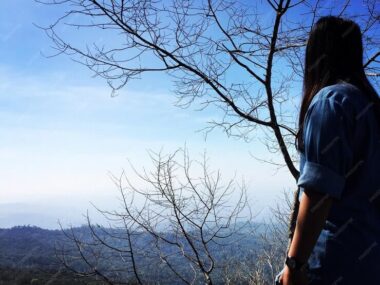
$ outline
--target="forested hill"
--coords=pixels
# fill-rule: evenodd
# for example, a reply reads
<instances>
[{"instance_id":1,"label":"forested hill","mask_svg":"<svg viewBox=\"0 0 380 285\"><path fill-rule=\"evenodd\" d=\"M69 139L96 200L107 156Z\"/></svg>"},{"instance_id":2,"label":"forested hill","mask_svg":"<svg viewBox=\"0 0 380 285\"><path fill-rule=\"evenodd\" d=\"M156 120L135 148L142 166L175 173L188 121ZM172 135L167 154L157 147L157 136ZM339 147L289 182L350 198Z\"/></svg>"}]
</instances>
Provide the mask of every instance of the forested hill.
<instances>
[{"instance_id":1,"label":"forested hill","mask_svg":"<svg viewBox=\"0 0 380 285\"><path fill-rule=\"evenodd\" d=\"M0 285L6 285L31 284L35 285L44 284L75 284L102 284L99 282L94 282L89 279L79 279L74 276L62 268L55 255L55 244L64 238L63 232L56 230L47 230L36 227L28 226L19 226L8 229L0 229Z\"/></svg>"},{"instance_id":2,"label":"forested hill","mask_svg":"<svg viewBox=\"0 0 380 285\"><path fill-rule=\"evenodd\" d=\"M4 266L13 267L31 267L35 266L44 267L52 267L56 266L56 260L54 257L54 245L56 241L62 238L62 232L58 230L45 230L37 227L23 226L19 226L8 229L0 229L0 264L3 268Z\"/></svg>"},{"instance_id":3,"label":"forested hill","mask_svg":"<svg viewBox=\"0 0 380 285\"><path fill-rule=\"evenodd\" d=\"M92 284L96 285L104 283L93 278L79 279L72 273L65 268L57 257L61 245L65 245L65 249L73 250L74 254L78 254L73 243L69 241L61 230L47 230L31 226L19 226L8 229L0 229L0 285L15 284L47 284L51 285L70 284ZM230 242L228 246L221 246L217 243L210 245L209 249L216 262L230 262L232 272L238 272L238 268L232 270L233 266L240 266L239 270L250 270L257 265L262 250L271 251L272 243L262 244L257 235L260 231L253 234L246 232L247 237L241 238L236 242ZM167 268L162 267L160 257L153 254L147 256L141 251L135 256L139 272L148 283L163 280L162 284L179 284ZM143 233L133 242L146 252L153 253L155 244L147 233ZM118 258L113 258L102 264L102 268L107 272L111 268L115 267L126 268L125 260ZM91 241L91 233L90 228L85 226L72 229L72 232L83 240ZM188 264L182 262L180 257L175 257L178 268L186 275L189 271ZM99 236L106 231L112 231L113 236L122 236L126 234L121 230L112 230L97 227ZM216 268L213 277L217 284L223 284L221 269ZM112 242L113 247L125 247L125 239L119 238ZM162 252L171 253L172 247L160 247ZM263 268L259 268L260 272L265 272L270 269L263 261ZM166 237L171 240L171 234L167 232ZM176 240L185 244L185 240ZM260 227L256 223L255 228ZM78 266L82 266L79 261ZM270 273L261 273L266 275Z\"/></svg>"}]
</instances>

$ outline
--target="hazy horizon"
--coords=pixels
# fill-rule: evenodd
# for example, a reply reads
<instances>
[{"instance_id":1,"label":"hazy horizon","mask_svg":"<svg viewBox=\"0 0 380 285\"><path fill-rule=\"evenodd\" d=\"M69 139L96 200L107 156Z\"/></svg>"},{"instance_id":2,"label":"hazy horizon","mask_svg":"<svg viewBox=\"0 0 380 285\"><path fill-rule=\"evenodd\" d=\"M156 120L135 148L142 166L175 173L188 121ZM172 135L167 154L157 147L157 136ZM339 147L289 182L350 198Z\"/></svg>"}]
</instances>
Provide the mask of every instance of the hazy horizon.
<instances>
[{"instance_id":1,"label":"hazy horizon","mask_svg":"<svg viewBox=\"0 0 380 285\"><path fill-rule=\"evenodd\" d=\"M108 173L119 175L123 169L128 167L128 158L138 169L149 168L150 162L147 150L170 152L186 144L192 159L198 159L205 149L209 156L211 170L220 169L225 182L236 172L238 178L244 177L247 182L253 211L266 213L276 200L282 197L282 192L292 190L295 186L295 181L285 167L277 171L276 167L259 161L252 157L283 162L280 154L270 154L260 140L263 131L257 129L256 139L249 143L229 137L219 129L212 131L205 141L204 132L197 132L207 126L207 122L222 115L216 107L197 112L197 104L185 110L174 106L173 82L168 76L160 74L145 74L141 79L133 80L113 98L111 91L104 80L93 77L89 70L64 56L49 58L45 56L53 53L49 39L34 24L47 25L53 22L62 11L31 1L27 3L17 0L0 3L1 58L0 71L0 164L0 228L32 222L37 226L54 227L54 221L63 220L76 224L80 223L81 216L93 203L113 207L117 198L117 193ZM291 89L295 99L291 104L297 105L301 88L297 81ZM75 40L81 40L80 36L74 33L69 36ZM21 5L20 13L8 13Z\"/></svg>"}]
</instances>

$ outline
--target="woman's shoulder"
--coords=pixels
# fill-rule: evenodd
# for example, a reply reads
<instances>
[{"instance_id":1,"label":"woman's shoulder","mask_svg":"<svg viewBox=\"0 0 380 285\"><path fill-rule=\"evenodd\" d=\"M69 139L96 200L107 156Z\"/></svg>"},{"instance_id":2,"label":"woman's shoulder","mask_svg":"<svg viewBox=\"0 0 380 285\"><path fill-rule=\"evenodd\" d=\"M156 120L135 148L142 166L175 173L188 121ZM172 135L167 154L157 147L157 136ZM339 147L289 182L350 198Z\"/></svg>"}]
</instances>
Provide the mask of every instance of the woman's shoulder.
<instances>
[{"instance_id":1,"label":"woman's shoulder","mask_svg":"<svg viewBox=\"0 0 380 285\"><path fill-rule=\"evenodd\" d=\"M346 82L341 82L335 84L326 86L319 90L313 99L310 105L321 100L328 100L335 103L339 104L343 108L345 112L352 113L357 113L361 110L368 105L368 100L360 89L354 85Z\"/></svg>"}]
</instances>

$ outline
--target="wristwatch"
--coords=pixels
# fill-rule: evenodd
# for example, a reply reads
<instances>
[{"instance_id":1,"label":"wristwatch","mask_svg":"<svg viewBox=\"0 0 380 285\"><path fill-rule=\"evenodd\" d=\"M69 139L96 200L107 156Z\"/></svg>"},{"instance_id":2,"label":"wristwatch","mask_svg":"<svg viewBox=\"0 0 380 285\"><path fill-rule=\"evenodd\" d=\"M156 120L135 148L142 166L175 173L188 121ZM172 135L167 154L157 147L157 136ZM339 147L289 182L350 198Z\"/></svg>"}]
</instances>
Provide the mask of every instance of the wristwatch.
<instances>
[{"instance_id":1,"label":"wristwatch","mask_svg":"<svg viewBox=\"0 0 380 285\"><path fill-rule=\"evenodd\" d=\"M285 262L285 263L289 268L290 270L295 271L304 271L308 269L308 263L306 262L301 262L294 257L287 256Z\"/></svg>"}]
</instances>

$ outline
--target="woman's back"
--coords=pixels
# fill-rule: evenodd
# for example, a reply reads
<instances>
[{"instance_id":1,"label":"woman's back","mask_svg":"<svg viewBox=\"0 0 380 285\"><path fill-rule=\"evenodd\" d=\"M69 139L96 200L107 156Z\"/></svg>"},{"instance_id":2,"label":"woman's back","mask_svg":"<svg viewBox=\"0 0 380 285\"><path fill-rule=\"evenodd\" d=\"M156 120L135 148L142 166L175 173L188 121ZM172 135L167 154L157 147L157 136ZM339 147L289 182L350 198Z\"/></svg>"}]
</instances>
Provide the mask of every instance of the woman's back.
<instances>
[{"instance_id":1,"label":"woman's back","mask_svg":"<svg viewBox=\"0 0 380 285\"><path fill-rule=\"evenodd\" d=\"M322 88L314 97L310 104L305 117L305 127L303 132L305 148L300 161L300 177L297 184L301 187L301 195L305 187L313 186L317 190L335 198L324 227L309 259L309 264L314 284L349 284L380 284L380 134L380 127L375 115L371 102L366 95L353 85L343 82Z\"/></svg>"}]
</instances>

